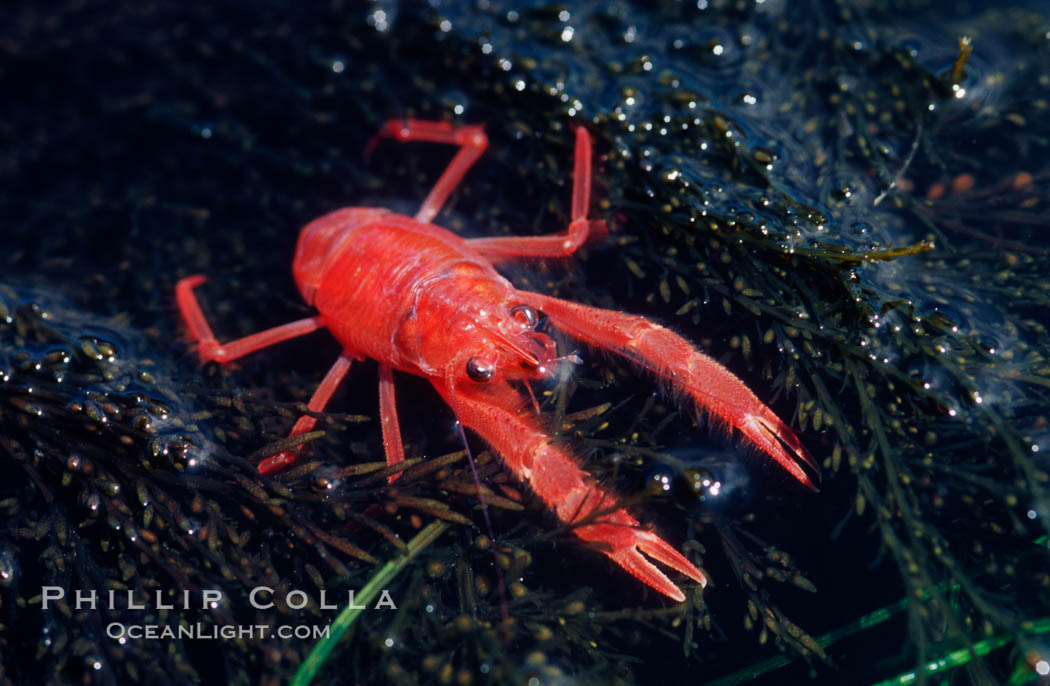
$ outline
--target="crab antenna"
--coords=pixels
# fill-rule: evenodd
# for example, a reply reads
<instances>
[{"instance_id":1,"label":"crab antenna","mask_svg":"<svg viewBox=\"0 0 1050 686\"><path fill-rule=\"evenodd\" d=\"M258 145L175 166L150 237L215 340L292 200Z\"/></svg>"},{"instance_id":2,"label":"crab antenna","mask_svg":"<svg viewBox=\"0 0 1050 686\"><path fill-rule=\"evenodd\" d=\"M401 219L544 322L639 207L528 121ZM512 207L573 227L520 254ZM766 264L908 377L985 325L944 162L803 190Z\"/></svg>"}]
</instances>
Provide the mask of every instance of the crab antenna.
<instances>
[{"instance_id":1,"label":"crab antenna","mask_svg":"<svg viewBox=\"0 0 1050 686\"><path fill-rule=\"evenodd\" d=\"M462 423L457 418L456 426L464 447L475 485L489 537L492 542L491 550L494 560L494 566L497 578L497 585L500 601L502 625L509 638L509 613L506 598L506 591L502 572L496 550L496 539L488 508L483 495L479 476L476 467ZM449 383L450 396L452 401L451 405L455 411L455 384Z\"/></svg>"},{"instance_id":2,"label":"crab antenna","mask_svg":"<svg viewBox=\"0 0 1050 686\"><path fill-rule=\"evenodd\" d=\"M557 362L567 361L574 365L579 365L583 363L583 360L576 351L573 351L564 355L554 358L554 362L559 363Z\"/></svg>"},{"instance_id":3,"label":"crab antenna","mask_svg":"<svg viewBox=\"0 0 1050 686\"><path fill-rule=\"evenodd\" d=\"M510 339L498 331L493 331L491 335L518 355L530 366L538 366L540 362L536 355L527 351Z\"/></svg>"},{"instance_id":4,"label":"crab antenna","mask_svg":"<svg viewBox=\"0 0 1050 686\"><path fill-rule=\"evenodd\" d=\"M527 380L522 380L527 390L531 400L534 408L537 415L541 414L541 411L539 403L535 395L531 385Z\"/></svg>"}]
</instances>

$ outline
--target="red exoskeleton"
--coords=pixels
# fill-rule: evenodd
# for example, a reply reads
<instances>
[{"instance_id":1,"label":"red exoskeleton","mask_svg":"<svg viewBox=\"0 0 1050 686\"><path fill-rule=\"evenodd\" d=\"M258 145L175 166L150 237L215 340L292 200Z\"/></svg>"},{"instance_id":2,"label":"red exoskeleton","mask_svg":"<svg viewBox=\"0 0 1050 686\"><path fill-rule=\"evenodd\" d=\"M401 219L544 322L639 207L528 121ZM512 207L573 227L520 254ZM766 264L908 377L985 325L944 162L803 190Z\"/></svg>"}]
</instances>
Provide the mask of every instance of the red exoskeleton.
<instances>
[{"instance_id":1,"label":"red exoskeleton","mask_svg":"<svg viewBox=\"0 0 1050 686\"><path fill-rule=\"evenodd\" d=\"M569 258L593 233L606 231L604 221L588 219L591 181L591 140L583 126L576 129L571 221L565 233L545 236L465 239L430 222L488 144L482 127L413 120L389 121L378 135L405 141L431 141L460 147L414 217L402 216L381 208L361 207L339 209L309 223L300 233L292 267L294 278L303 297L319 314L223 344L218 343L200 308L193 289L206 280L201 275L184 278L176 286L176 302L203 359L224 363L283 341L327 327L344 348L307 405L311 412L321 412L354 361L370 357L378 362L381 429L387 462L392 465L404 459L394 394L394 370L427 378L464 426L484 439L516 475L582 540L590 542L638 579L677 602L686 599L682 591L642 553L704 585L705 575L674 547L642 526L582 469L567 447L546 434L522 390L526 383L551 377L558 362L554 340L536 329L540 315L577 341L617 353L658 376L702 410L733 427L805 485L814 487L801 461L816 473L817 465L793 432L734 375L675 333L643 317L591 307L515 288L493 265L515 258ZM297 453L287 452L262 460L257 469L266 475L293 463ZM311 431L317 419L303 415L291 431L292 436Z\"/></svg>"}]
</instances>

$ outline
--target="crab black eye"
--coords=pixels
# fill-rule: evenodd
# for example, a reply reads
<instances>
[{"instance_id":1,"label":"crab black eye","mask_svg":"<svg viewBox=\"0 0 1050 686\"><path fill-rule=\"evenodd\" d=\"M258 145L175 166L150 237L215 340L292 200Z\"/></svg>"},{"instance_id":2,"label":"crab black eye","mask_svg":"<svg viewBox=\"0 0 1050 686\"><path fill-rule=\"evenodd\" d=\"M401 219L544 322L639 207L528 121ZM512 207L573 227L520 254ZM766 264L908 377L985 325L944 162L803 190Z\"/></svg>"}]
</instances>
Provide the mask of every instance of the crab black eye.
<instances>
[{"instance_id":1,"label":"crab black eye","mask_svg":"<svg viewBox=\"0 0 1050 686\"><path fill-rule=\"evenodd\" d=\"M517 319L529 328L533 328L536 326L538 319L536 311L527 305L522 304L514 307L510 310L511 316Z\"/></svg>"},{"instance_id":2,"label":"crab black eye","mask_svg":"<svg viewBox=\"0 0 1050 686\"><path fill-rule=\"evenodd\" d=\"M480 361L475 357L471 357L466 364L466 372L469 378L479 383L488 381L493 377L494 371L493 366L484 363Z\"/></svg>"}]
</instances>

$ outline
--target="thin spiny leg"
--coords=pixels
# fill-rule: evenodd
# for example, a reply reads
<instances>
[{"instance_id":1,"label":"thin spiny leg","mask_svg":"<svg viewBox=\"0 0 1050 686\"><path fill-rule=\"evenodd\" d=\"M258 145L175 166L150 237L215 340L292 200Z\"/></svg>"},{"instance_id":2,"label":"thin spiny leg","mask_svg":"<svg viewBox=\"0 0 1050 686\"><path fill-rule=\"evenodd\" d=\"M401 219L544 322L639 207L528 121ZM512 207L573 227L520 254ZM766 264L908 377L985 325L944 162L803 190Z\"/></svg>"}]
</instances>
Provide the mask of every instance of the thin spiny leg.
<instances>
[{"instance_id":1,"label":"thin spiny leg","mask_svg":"<svg viewBox=\"0 0 1050 686\"><path fill-rule=\"evenodd\" d=\"M592 164L592 144L589 133L586 128L581 126L576 128L576 136L574 153L573 192L571 207L571 219L573 223L586 220L590 201Z\"/></svg>"},{"instance_id":2,"label":"thin spiny leg","mask_svg":"<svg viewBox=\"0 0 1050 686\"><path fill-rule=\"evenodd\" d=\"M684 393L700 408L739 430L750 442L775 460L799 481L815 491L816 487L803 465L819 476L819 467L798 438L738 377L677 334L640 316L590 307L532 292L517 291L523 302L545 313L554 325L582 342L618 353L665 379L676 392Z\"/></svg>"},{"instance_id":3,"label":"thin spiny leg","mask_svg":"<svg viewBox=\"0 0 1050 686\"><path fill-rule=\"evenodd\" d=\"M587 216L590 199L591 183L592 144L588 131L582 126L576 129L575 154L573 178L573 193L571 207L571 221L565 233L545 236L480 238L467 240L469 245L494 262L521 257L544 258L569 257L590 239L601 238L608 234L608 230L604 220L589 220Z\"/></svg>"},{"instance_id":4,"label":"thin spiny leg","mask_svg":"<svg viewBox=\"0 0 1050 686\"><path fill-rule=\"evenodd\" d=\"M396 406L395 391L392 369L388 364L379 363L379 391L381 428L386 458L389 467L403 462L405 458L403 444L399 424ZM400 477L400 473L388 476L388 483L392 483Z\"/></svg>"},{"instance_id":5,"label":"thin spiny leg","mask_svg":"<svg viewBox=\"0 0 1050 686\"><path fill-rule=\"evenodd\" d=\"M365 156L369 157L378 139L382 137L391 137L401 141L422 141L458 145L460 149L440 177L422 204L414 219L428 224L441 209L448 197L455 189L466 173L487 148L488 142L482 126L477 125L456 127L449 123L406 119L407 120L389 120L366 147Z\"/></svg>"},{"instance_id":6,"label":"thin spiny leg","mask_svg":"<svg viewBox=\"0 0 1050 686\"><path fill-rule=\"evenodd\" d=\"M343 352L329 370L309 401L307 407L310 412L321 412L326 406L334 392L350 368L353 359ZM258 466L258 471L263 474L268 474L281 470L296 460L298 456L298 449L293 449L264 459ZM299 418L289 434L289 438L311 431L316 424L317 418L310 415L305 415Z\"/></svg>"},{"instance_id":7,"label":"thin spiny leg","mask_svg":"<svg viewBox=\"0 0 1050 686\"><path fill-rule=\"evenodd\" d=\"M318 316L295 321L219 345L201 309L192 288L205 282L206 277L197 274L180 280L176 286L176 303L190 331L191 337L199 343L198 353L203 361L229 362L243 356L287 340L310 333L324 327L323 319Z\"/></svg>"}]
</instances>

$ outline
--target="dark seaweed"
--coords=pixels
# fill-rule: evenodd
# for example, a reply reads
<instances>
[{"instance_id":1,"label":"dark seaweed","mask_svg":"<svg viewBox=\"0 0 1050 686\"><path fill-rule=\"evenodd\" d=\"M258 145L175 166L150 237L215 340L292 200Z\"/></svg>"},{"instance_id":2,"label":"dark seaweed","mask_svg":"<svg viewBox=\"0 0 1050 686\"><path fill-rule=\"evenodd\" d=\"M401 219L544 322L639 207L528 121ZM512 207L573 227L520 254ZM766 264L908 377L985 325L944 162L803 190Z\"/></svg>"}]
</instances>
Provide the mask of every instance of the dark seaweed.
<instances>
[{"instance_id":1,"label":"dark seaweed","mask_svg":"<svg viewBox=\"0 0 1050 686\"><path fill-rule=\"evenodd\" d=\"M103 634L106 621L145 620L133 610L39 612L40 586L224 590L229 608L165 611L160 623L250 623L278 616L322 624L331 612L254 611L245 596L256 585L342 592L359 587L425 521L437 516L456 524L396 580L397 613L368 612L322 673L329 682L646 682L717 676L756 662L766 641L802 660L767 681L884 679L1001 636L1015 649L967 661L965 680L996 684L1045 653L1028 624L1048 613L1047 499L1047 244L1050 24L1038 8L971 10L917 2L473 3L341 3L296 7L278 3L14 5L0 26L0 78L8 95L0 111L0 191L4 244L0 329L0 454L10 477L0 489L0 683L250 682L288 678L310 648L308 640L113 642ZM582 549L483 453L478 456L497 541L489 541L450 413L418 383L402 380L409 457L447 455L411 464L394 490L382 476L373 369L362 364L338 395L300 465L274 479L258 477L251 465L279 443L339 348L322 333L225 367L197 365L171 306L174 282L193 272L211 276L200 296L222 339L306 316L288 272L297 227L338 206L374 204L411 212L449 156L438 148L383 143L367 165L360 152L384 119L400 115L485 124L493 146L437 221L466 235L550 233L566 223L573 124L587 124L599 146L596 210L613 224L612 240L563 265L530 265L512 274L519 285L606 307L643 313L674 327L739 374L792 425L825 466L821 494L809 494L717 432L697 431L672 398L651 395L652 381L599 354L544 399L552 429L578 444L590 468L705 567L716 583L683 607L665 607L593 552ZM903 598L908 611L855 643L820 644L813 638ZM713 494L704 480L717 480L732 497Z\"/></svg>"}]
</instances>

